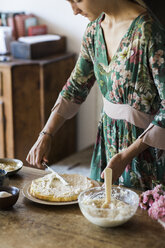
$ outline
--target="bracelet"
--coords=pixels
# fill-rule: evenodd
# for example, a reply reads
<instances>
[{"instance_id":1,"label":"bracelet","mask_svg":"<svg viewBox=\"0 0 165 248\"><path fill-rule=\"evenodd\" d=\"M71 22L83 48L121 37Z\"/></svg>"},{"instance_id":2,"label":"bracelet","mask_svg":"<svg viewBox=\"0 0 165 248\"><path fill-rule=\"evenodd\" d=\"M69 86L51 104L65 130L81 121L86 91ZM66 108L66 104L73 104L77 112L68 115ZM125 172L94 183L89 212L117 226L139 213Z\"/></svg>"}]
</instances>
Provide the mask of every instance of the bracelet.
<instances>
[{"instance_id":1,"label":"bracelet","mask_svg":"<svg viewBox=\"0 0 165 248\"><path fill-rule=\"evenodd\" d=\"M51 137L53 140L53 135L52 134L45 131L41 131L40 134L41 135L47 135Z\"/></svg>"}]
</instances>

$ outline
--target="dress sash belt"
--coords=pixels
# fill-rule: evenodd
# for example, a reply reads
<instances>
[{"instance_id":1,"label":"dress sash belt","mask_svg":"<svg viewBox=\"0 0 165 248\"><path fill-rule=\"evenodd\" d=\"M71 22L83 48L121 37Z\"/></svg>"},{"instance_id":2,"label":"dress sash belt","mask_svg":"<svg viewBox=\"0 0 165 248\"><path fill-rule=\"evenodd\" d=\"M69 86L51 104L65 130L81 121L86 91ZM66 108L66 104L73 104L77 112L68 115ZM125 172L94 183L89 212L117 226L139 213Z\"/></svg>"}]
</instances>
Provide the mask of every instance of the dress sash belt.
<instances>
[{"instance_id":1,"label":"dress sash belt","mask_svg":"<svg viewBox=\"0 0 165 248\"><path fill-rule=\"evenodd\" d=\"M103 96L103 107L104 111L107 115L113 119L120 119L125 120L136 126L140 128L146 129L152 121L154 119L154 115L147 114L137 110L127 104L115 104L110 102L105 98Z\"/></svg>"}]
</instances>

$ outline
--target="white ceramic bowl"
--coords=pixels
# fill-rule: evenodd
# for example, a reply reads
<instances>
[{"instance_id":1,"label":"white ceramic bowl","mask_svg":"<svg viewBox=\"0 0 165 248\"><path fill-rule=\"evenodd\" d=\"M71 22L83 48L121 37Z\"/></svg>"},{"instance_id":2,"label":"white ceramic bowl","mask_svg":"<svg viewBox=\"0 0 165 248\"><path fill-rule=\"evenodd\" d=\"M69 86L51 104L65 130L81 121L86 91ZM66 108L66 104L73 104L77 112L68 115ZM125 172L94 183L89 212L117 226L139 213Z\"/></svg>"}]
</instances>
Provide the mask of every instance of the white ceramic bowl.
<instances>
[{"instance_id":1,"label":"white ceramic bowl","mask_svg":"<svg viewBox=\"0 0 165 248\"><path fill-rule=\"evenodd\" d=\"M84 191L79 195L78 200L79 206L82 213L86 218L90 222L99 226L106 227L112 227L121 225L128 221L135 213L138 207L139 201L139 196L133 191L132 190L120 187L114 187L116 186L112 187L112 197L113 197L126 203L124 207L119 207L111 209L109 208L96 207L95 204L92 204L91 201L101 199L105 198L105 189L102 187L97 187Z\"/></svg>"}]
</instances>

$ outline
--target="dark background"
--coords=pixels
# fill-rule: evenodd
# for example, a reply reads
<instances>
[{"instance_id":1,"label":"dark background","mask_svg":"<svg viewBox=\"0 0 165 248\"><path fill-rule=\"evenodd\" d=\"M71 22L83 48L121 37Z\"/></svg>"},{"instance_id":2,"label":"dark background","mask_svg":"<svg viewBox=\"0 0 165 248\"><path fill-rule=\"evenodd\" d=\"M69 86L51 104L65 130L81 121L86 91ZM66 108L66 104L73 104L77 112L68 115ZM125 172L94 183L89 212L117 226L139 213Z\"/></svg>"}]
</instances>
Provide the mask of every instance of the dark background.
<instances>
[{"instance_id":1,"label":"dark background","mask_svg":"<svg viewBox=\"0 0 165 248\"><path fill-rule=\"evenodd\" d=\"M165 28L165 0L144 0L144 1L149 8L155 15L157 18L163 25Z\"/></svg>"}]
</instances>

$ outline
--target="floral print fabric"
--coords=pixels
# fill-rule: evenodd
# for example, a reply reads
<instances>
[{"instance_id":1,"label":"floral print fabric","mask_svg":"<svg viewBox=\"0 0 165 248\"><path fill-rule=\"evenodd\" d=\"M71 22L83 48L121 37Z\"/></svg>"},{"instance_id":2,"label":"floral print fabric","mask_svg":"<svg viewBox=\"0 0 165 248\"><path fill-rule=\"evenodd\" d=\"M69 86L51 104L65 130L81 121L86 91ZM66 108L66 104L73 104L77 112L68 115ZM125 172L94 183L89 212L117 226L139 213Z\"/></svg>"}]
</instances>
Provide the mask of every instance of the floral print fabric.
<instances>
[{"instance_id":1,"label":"floral print fabric","mask_svg":"<svg viewBox=\"0 0 165 248\"><path fill-rule=\"evenodd\" d=\"M104 17L104 13L96 21L89 23L84 36L79 57L75 67L70 77L61 92L62 96L71 102L81 104L86 98L95 81L97 81L102 95L109 101L115 104L128 104L137 110L147 114L156 115L151 124L161 127L165 130L165 30L157 24L147 12L140 15L135 19L122 39L115 54L108 64L106 47L101 22ZM91 178L97 180L101 181L100 175L106 166L109 160L116 154L129 146L143 133L144 129L138 127L124 120L118 120L112 119L102 111L98 129L97 140L95 146L91 164ZM158 180L165 183L165 154L163 150L160 150L155 147L149 147L137 157L128 165L122 175L116 183L131 187L144 189L151 188L152 180Z\"/></svg>"}]
</instances>

